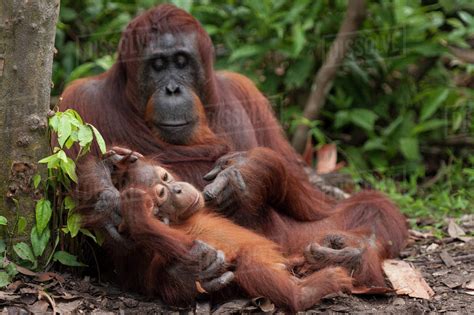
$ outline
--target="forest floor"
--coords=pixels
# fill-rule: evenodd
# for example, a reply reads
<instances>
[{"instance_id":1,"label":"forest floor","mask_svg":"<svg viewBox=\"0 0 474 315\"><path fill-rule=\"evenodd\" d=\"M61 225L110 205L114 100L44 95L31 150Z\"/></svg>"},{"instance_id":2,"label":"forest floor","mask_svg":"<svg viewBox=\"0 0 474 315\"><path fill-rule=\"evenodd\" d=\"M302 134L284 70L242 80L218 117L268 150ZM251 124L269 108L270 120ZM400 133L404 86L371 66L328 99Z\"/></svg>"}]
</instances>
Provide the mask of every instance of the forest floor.
<instances>
[{"instance_id":1,"label":"forest floor","mask_svg":"<svg viewBox=\"0 0 474 315\"><path fill-rule=\"evenodd\" d=\"M425 236L417 240L412 239L411 243L402 253L403 260L412 264L418 269L435 294L430 300L419 299L393 293L382 295L340 295L327 298L310 311L318 313L414 313L418 314L430 312L445 313L474 314L474 254L474 240L464 241L453 238L437 239ZM46 273L34 276L23 275L5 290L0 292L0 309L6 314L52 313L54 307L55 311L65 314L90 313L95 314L112 313L141 314L163 312L198 313L208 313L217 314L262 312L262 308L255 305L249 300L241 299L229 301L223 304L210 306L207 302L199 303L194 309L180 309L167 307L158 300L152 300L119 290L115 286L97 282L87 277L80 279L67 274ZM272 312L279 312L266 305L263 309Z\"/></svg>"}]
</instances>

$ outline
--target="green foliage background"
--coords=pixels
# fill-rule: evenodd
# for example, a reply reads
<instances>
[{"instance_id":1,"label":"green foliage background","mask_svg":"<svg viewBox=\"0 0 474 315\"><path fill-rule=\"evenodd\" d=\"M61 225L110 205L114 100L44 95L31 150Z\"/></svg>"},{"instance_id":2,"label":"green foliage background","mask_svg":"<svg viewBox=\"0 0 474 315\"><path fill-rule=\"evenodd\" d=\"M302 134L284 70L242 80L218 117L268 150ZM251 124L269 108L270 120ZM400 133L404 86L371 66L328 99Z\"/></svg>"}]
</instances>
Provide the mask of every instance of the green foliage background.
<instances>
[{"instance_id":1,"label":"green foliage background","mask_svg":"<svg viewBox=\"0 0 474 315\"><path fill-rule=\"evenodd\" d=\"M358 178L386 191L395 190L401 192L399 201L413 212L427 208L424 203L418 208L410 198L424 194L417 189L421 178L436 174L445 164L443 184L450 183L449 187L435 186L448 194L447 200L434 203L452 209L457 194L462 194L461 210L472 209L472 190L453 188L474 186L474 166L469 146L445 146L446 140L470 138L473 134L474 84L474 66L453 55L449 47L468 48L474 45L474 3L469 0L414 1L398 0L394 1L368 1L368 14L354 47L340 68L319 121L311 123L313 133L319 143L336 142L344 160L349 161L349 171ZM290 135L300 116L312 84L313 77L322 63L343 19L347 1L279 0L221 0L179 1L171 1L193 14L210 34L216 47L217 68L233 70L248 75L271 100L280 119ZM69 81L102 72L113 64L121 31L134 16L159 3L151 0L86 0L80 1L62 0L56 42L58 51L54 66L54 94L58 95ZM436 198L441 198L436 190L432 189L425 193ZM449 176L454 169L462 177Z\"/></svg>"}]
</instances>

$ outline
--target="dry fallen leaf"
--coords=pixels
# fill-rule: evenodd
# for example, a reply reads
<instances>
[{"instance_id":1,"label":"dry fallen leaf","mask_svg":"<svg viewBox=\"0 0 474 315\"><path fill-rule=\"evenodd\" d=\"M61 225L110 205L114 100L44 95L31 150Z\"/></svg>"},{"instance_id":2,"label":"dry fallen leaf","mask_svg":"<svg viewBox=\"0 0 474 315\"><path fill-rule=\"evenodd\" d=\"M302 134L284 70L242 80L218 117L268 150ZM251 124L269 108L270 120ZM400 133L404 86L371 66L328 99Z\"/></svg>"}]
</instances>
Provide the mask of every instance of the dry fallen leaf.
<instances>
[{"instance_id":1,"label":"dry fallen leaf","mask_svg":"<svg viewBox=\"0 0 474 315\"><path fill-rule=\"evenodd\" d=\"M460 240L464 242L465 243L467 243L473 240L474 238L469 236L462 236L458 238Z\"/></svg>"},{"instance_id":2,"label":"dry fallen leaf","mask_svg":"<svg viewBox=\"0 0 474 315\"><path fill-rule=\"evenodd\" d=\"M316 170L318 174L326 174L332 172L336 169L337 159L337 150L335 144L326 144L321 147L317 152L317 165Z\"/></svg>"},{"instance_id":3,"label":"dry fallen leaf","mask_svg":"<svg viewBox=\"0 0 474 315\"><path fill-rule=\"evenodd\" d=\"M439 245L435 243L430 244L426 249L426 252L429 253L431 253L435 251L439 248Z\"/></svg>"},{"instance_id":4,"label":"dry fallen leaf","mask_svg":"<svg viewBox=\"0 0 474 315\"><path fill-rule=\"evenodd\" d=\"M470 290L474 290L474 279L472 279L466 283L465 288Z\"/></svg>"},{"instance_id":5,"label":"dry fallen leaf","mask_svg":"<svg viewBox=\"0 0 474 315\"><path fill-rule=\"evenodd\" d=\"M250 303L247 299L236 299L221 305L211 314L215 315L219 315L232 313L236 313L236 311L239 311L239 313L244 313L245 309L249 307L246 306ZM252 306L251 309L255 310L255 307Z\"/></svg>"},{"instance_id":6,"label":"dry fallen leaf","mask_svg":"<svg viewBox=\"0 0 474 315\"><path fill-rule=\"evenodd\" d=\"M7 301L12 301L21 297L21 295L11 293L0 291L0 300Z\"/></svg>"},{"instance_id":7,"label":"dry fallen leaf","mask_svg":"<svg viewBox=\"0 0 474 315\"><path fill-rule=\"evenodd\" d=\"M308 137L304 151L302 155L303 159L307 164L307 165L311 166L313 165L314 151L314 146L312 142L312 138L310 137Z\"/></svg>"},{"instance_id":8,"label":"dry fallen leaf","mask_svg":"<svg viewBox=\"0 0 474 315\"><path fill-rule=\"evenodd\" d=\"M29 276L37 276L37 273L32 271L28 269L17 265L16 268L19 273Z\"/></svg>"},{"instance_id":9,"label":"dry fallen leaf","mask_svg":"<svg viewBox=\"0 0 474 315\"><path fill-rule=\"evenodd\" d=\"M54 279L55 280L61 283L64 283L64 277L56 273L52 272L42 272L44 273L39 273L35 278L36 281L42 282L46 282Z\"/></svg>"},{"instance_id":10,"label":"dry fallen leaf","mask_svg":"<svg viewBox=\"0 0 474 315\"><path fill-rule=\"evenodd\" d=\"M448 228L448 234L453 238L459 238L466 235L465 231L458 225L457 225L453 219L449 219Z\"/></svg>"},{"instance_id":11,"label":"dry fallen leaf","mask_svg":"<svg viewBox=\"0 0 474 315\"><path fill-rule=\"evenodd\" d=\"M417 240L422 239L432 238L433 236L433 235L431 231L424 233L426 232L422 232L415 230L411 229L410 228L409 233L410 238Z\"/></svg>"},{"instance_id":12,"label":"dry fallen leaf","mask_svg":"<svg viewBox=\"0 0 474 315\"><path fill-rule=\"evenodd\" d=\"M443 284L452 289L459 287L461 287L465 282L465 281L464 277L455 274L451 274L440 281L443 283Z\"/></svg>"},{"instance_id":13,"label":"dry fallen leaf","mask_svg":"<svg viewBox=\"0 0 474 315\"><path fill-rule=\"evenodd\" d=\"M34 314L44 314L47 312L49 305L49 303L45 301L41 300L39 300L32 304L33 305L28 306L28 310Z\"/></svg>"},{"instance_id":14,"label":"dry fallen leaf","mask_svg":"<svg viewBox=\"0 0 474 315\"><path fill-rule=\"evenodd\" d=\"M456 265L456 263L452 257L451 257L447 251L443 250L439 255L441 259L447 267L452 267Z\"/></svg>"},{"instance_id":15,"label":"dry fallen leaf","mask_svg":"<svg viewBox=\"0 0 474 315\"><path fill-rule=\"evenodd\" d=\"M57 314L56 304L52 297L46 292L44 291L39 290L38 293L38 297L40 300L44 300L49 303L52 309L53 314Z\"/></svg>"},{"instance_id":16,"label":"dry fallen leaf","mask_svg":"<svg viewBox=\"0 0 474 315\"><path fill-rule=\"evenodd\" d=\"M355 287L351 289L351 293L353 294L362 295L383 295L385 294L394 292L394 290L390 288L386 287Z\"/></svg>"},{"instance_id":17,"label":"dry fallen leaf","mask_svg":"<svg viewBox=\"0 0 474 315\"><path fill-rule=\"evenodd\" d=\"M397 294L401 295L405 294L411 297L421 298L429 300L434 295L434 291L431 289L422 276L419 271L406 262L399 260L385 260L383 264L383 269Z\"/></svg>"},{"instance_id":18,"label":"dry fallen leaf","mask_svg":"<svg viewBox=\"0 0 474 315\"><path fill-rule=\"evenodd\" d=\"M77 299L77 300L66 302L61 302L56 305L56 307L59 313L62 314L72 314L77 313L78 309L83 302L84 304L84 300L80 299Z\"/></svg>"}]
</instances>

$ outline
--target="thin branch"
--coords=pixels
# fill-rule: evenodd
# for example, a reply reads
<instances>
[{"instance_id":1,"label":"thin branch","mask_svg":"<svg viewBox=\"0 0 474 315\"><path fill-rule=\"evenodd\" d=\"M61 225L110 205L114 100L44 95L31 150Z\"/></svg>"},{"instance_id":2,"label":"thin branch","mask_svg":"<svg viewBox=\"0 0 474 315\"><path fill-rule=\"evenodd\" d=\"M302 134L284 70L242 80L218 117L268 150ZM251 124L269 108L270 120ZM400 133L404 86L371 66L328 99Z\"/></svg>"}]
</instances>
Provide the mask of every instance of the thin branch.
<instances>
[{"instance_id":1,"label":"thin branch","mask_svg":"<svg viewBox=\"0 0 474 315\"><path fill-rule=\"evenodd\" d=\"M336 38L331 46L327 57L323 64L314 78L310 94L305 107L303 115L307 119L312 120L316 119L320 111L325 104L326 96L332 86L333 80L339 67L343 61L351 45L353 40L357 35L357 31L364 20L366 11L364 0L349 0L345 17ZM292 143L296 150L301 153L304 149L308 131L308 126L301 125L297 127Z\"/></svg>"}]
</instances>

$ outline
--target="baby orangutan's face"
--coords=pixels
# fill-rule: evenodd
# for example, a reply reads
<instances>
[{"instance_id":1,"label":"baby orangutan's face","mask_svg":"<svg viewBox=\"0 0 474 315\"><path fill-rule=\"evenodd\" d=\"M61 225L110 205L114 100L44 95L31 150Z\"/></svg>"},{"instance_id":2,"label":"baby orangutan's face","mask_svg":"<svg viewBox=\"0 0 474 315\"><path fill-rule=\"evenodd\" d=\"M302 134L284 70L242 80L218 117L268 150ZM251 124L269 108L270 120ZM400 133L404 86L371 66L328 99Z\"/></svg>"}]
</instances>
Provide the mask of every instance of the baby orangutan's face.
<instances>
[{"instance_id":1,"label":"baby orangutan's face","mask_svg":"<svg viewBox=\"0 0 474 315\"><path fill-rule=\"evenodd\" d=\"M162 167L155 166L155 171L160 178L160 182L153 186L153 197L155 204L155 214L165 223L179 223L185 220L198 210L204 207L204 200L201 193L193 186L186 182L175 181L172 175Z\"/></svg>"},{"instance_id":2,"label":"baby orangutan's face","mask_svg":"<svg viewBox=\"0 0 474 315\"><path fill-rule=\"evenodd\" d=\"M154 165L139 160L131 165L130 165L126 173L122 175L122 181L129 185L136 185L146 187L153 199L155 207L154 214L162 221L167 224L172 223L177 224L182 222L188 218L198 210L204 207L204 200L201 193L193 186L186 182L176 181L171 173L159 166Z\"/></svg>"}]
</instances>

